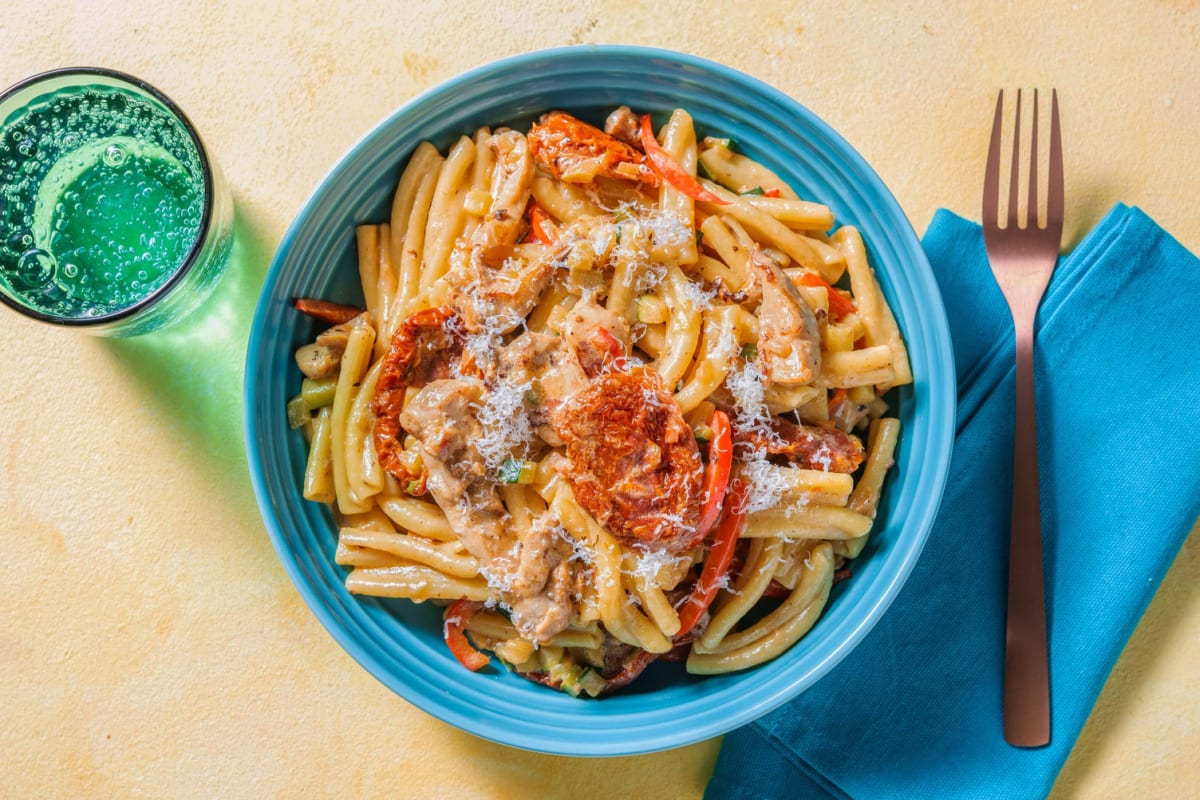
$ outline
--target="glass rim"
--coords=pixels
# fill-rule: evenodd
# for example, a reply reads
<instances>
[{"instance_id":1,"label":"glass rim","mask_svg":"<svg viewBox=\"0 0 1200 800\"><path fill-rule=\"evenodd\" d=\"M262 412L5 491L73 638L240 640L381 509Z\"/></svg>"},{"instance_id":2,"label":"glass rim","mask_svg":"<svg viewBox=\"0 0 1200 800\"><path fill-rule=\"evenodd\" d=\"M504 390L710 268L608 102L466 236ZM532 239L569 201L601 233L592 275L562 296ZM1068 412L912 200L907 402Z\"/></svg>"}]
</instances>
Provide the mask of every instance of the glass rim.
<instances>
[{"instance_id":1,"label":"glass rim","mask_svg":"<svg viewBox=\"0 0 1200 800\"><path fill-rule=\"evenodd\" d=\"M105 78L122 83L146 93L162 104L181 125L196 148L200 164L204 191L204 203L200 222L195 239L188 253L164 283L154 291L129 306L100 316L77 318L58 316L22 305L4 292L0 292L0 300L26 317L54 325L75 328L101 327L128 319L153 306L182 282L198 262L211 227L215 203L215 182L212 163L198 131L181 108L163 92L145 80L124 72L110 68L81 66L56 68L31 75L0 91L0 106L17 93L53 79L76 76Z\"/></svg>"}]
</instances>

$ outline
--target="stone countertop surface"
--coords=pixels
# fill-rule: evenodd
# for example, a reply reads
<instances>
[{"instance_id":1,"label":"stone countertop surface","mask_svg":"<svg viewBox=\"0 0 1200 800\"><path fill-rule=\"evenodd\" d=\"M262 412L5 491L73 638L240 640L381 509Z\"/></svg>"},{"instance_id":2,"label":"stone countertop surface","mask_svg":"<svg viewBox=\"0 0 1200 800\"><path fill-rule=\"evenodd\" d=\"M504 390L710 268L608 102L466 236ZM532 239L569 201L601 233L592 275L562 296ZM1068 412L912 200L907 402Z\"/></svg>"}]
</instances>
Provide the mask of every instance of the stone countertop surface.
<instances>
[{"instance_id":1,"label":"stone countertop surface","mask_svg":"<svg viewBox=\"0 0 1200 800\"><path fill-rule=\"evenodd\" d=\"M977 220L982 171L997 88L1055 86L1063 109L1069 209L1065 248L1073 246L1118 200L1140 206L1193 252L1200 252L1200 5L1190 0L960 4L922 0L900 3L686 3L679 0L455 3L159 3L14 0L0 17L0 86L60 66L102 65L139 75L172 96L198 126L231 185L238 211L233 262L206 311L205 325L115 342L65 334L0 309L0 550L6 578L0 583L0 795L8 797L700 797L719 748L719 739L651 756L591 760L537 755L485 742L443 724L392 694L343 652L308 611L274 554L252 494L243 446L241 396L244 350L257 291L287 226L326 171L368 130L416 94L473 66L528 50L577 43L643 44L680 50L719 61L770 83L806 105L844 135L880 173L920 233L940 206ZM1193 798L1200 781L1200 544L1190 537L1118 662L1052 793L1052 798Z\"/></svg>"}]
</instances>

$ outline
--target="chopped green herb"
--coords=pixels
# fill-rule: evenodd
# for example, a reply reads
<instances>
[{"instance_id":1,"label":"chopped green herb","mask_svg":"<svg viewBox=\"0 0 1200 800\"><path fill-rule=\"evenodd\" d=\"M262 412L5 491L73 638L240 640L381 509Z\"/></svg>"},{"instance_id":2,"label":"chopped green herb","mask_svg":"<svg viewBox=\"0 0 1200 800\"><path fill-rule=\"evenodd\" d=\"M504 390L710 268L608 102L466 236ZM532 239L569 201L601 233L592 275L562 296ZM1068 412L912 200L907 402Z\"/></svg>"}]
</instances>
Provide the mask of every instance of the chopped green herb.
<instances>
[{"instance_id":1,"label":"chopped green herb","mask_svg":"<svg viewBox=\"0 0 1200 800\"><path fill-rule=\"evenodd\" d=\"M765 196L765 190L761 186L757 186L753 188L740 193L744 196L748 195L753 196Z\"/></svg>"},{"instance_id":2,"label":"chopped green herb","mask_svg":"<svg viewBox=\"0 0 1200 800\"><path fill-rule=\"evenodd\" d=\"M743 359L750 360L754 360L757 358L758 350L757 345L753 343L745 344L741 349L740 354Z\"/></svg>"}]
</instances>

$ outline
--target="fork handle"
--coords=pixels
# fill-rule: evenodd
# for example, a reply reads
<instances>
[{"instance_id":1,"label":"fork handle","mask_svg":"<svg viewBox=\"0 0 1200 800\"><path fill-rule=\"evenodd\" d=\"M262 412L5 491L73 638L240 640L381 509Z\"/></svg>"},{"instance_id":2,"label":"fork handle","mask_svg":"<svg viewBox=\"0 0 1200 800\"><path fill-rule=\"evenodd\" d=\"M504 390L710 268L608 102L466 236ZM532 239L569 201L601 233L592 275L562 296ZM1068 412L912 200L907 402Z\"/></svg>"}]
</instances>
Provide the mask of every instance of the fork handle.
<instances>
[{"instance_id":1,"label":"fork handle","mask_svg":"<svg viewBox=\"0 0 1200 800\"><path fill-rule=\"evenodd\" d=\"M1013 746L1034 747L1048 744L1050 737L1049 692L1043 556L1041 529L1034 389L1032 319L1016 326L1016 390L1012 502L1003 711L1005 739Z\"/></svg>"}]
</instances>

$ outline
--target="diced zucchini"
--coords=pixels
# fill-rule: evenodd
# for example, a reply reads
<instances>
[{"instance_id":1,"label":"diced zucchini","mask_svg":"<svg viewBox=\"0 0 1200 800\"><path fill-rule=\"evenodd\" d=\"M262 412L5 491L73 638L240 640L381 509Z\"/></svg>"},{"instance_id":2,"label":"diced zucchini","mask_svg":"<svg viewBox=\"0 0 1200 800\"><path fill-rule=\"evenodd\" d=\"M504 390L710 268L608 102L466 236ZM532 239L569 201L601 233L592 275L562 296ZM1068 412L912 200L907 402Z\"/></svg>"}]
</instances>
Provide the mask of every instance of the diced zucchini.
<instances>
[{"instance_id":1,"label":"diced zucchini","mask_svg":"<svg viewBox=\"0 0 1200 800\"><path fill-rule=\"evenodd\" d=\"M664 300L656 295L645 294L637 297L636 304L637 318L639 322L650 324L665 323L669 317L669 310Z\"/></svg>"},{"instance_id":2,"label":"diced zucchini","mask_svg":"<svg viewBox=\"0 0 1200 800\"><path fill-rule=\"evenodd\" d=\"M322 407L332 404L337 384L337 376L317 380L308 378L302 379L300 395L309 411L314 411Z\"/></svg>"},{"instance_id":3,"label":"diced zucchini","mask_svg":"<svg viewBox=\"0 0 1200 800\"><path fill-rule=\"evenodd\" d=\"M492 204L492 197L490 192L480 189L472 189L467 193L463 204L464 210L468 213L478 217L481 217L488 213Z\"/></svg>"},{"instance_id":4,"label":"diced zucchini","mask_svg":"<svg viewBox=\"0 0 1200 800\"><path fill-rule=\"evenodd\" d=\"M606 688L606 682L602 676L594 670L590 668L585 668L579 678L578 683L579 687L591 697L596 697Z\"/></svg>"},{"instance_id":5,"label":"diced zucchini","mask_svg":"<svg viewBox=\"0 0 1200 800\"><path fill-rule=\"evenodd\" d=\"M520 484L524 485L533 483L536 473L537 464L533 462L509 458L502 463L497 470L497 478L501 483L510 484Z\"/></svg>"},{"instance_id":6,"label":"diced zucchini","mask_svg":"<svg viewBox=\"0 0 1200 800\"><path fill-rule=\"evenodd\" d=\"M290 398L286 405L286 409L288 424L291 429L297 429L303 427L311 422L311 414L307 405L302 396L299 394Z\"/></svg>"},{"instance_id":7,"label":"diced zucchini","mask_svg":"<svg viewBox=\"0 0 1200 800\"><path fill-rule=\"evenodd\" d=\"M573 697L578 697L580 690L578 683L579 669L571 662L565 660L552 666L549 670L551 680L558 682L560 689Z\"/></svg>"},{"instance_id":8,"label":"diced zucchini","mask_svg":"<svg viewBox=\"0 0 1200 800\"><path fill-rule=\"evenodd\" d=\"M719 147L732 152L736 147L736 142L732 138L726 137L704 137L702 143L704 148Z\"/></svg>"},{"instance_id":9,"label":"diced zucchini","mask_svg":"<svg viewBox=\"0 0 1200 800\"><path fill-rule=\"evenodd\" d=\"M860 405L867 405L874 401L877 397L875 390L873 386L859 386L848 389L848 398L853 402Z\"/></svg>"}]
</instances>

